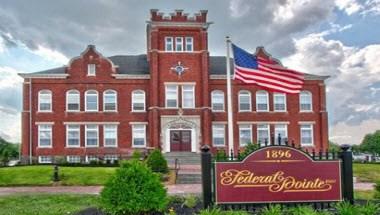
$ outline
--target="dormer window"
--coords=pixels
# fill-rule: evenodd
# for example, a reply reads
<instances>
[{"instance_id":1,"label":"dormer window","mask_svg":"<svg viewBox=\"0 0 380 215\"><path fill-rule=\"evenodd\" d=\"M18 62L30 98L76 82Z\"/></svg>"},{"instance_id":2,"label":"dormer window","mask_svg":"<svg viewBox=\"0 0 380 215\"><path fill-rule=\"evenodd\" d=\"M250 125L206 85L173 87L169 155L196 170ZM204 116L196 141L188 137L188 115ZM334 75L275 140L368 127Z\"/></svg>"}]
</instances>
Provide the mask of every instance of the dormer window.
<instances>
[{"instance_id":1,"label":"dormer window","mask_svg":"<svg viewBox=\"0 0 380 215\"><path fill-rule=\"evenodd\" d=\"M165 37L165 51L173 51L173 37Z\"/></svg>"},{"instance_id":2,"label":"dormer window","mask_svg":"<svg viewBox=\"0 0 380 215\"><path fill-rule=\"evenodd\" d=\"M175 47L176 47L175 51L180 52L184 51L183 50L183 37L178 37L174 38L176 39L175 43L176 41Z\"/></svg>"},{"instance_id":3,"label":"dormer window","mask_svg":"<svg viewBox=\"0 0 380 215\"><path fill-rule=\"evenodd\" d=\"M88 64L88 76L95 76L96 74L96 65L94 64Z\"/></svg>"}]
</instances>

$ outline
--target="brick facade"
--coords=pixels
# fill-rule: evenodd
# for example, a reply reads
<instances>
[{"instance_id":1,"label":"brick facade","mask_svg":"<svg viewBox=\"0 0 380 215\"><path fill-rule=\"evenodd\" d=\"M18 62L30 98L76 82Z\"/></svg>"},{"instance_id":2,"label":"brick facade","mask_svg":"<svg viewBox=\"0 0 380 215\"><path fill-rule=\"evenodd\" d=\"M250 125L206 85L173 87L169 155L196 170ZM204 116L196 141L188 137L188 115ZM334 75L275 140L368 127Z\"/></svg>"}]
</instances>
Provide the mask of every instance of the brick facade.
<instances>
[{"instance_id":1,"label":"brick facade","mask_svg":"<svg viewBox=\"0 0 380 215\"><path fill-rule=\"evenodd\" d=\"M140 57L147 67L141 67L145 71L136 72L132 66L124 65L122 61L123 56L117 56L106 58L96 51L94 46L90 46L78 57L72 59L66 67L28 74L20 74L24 77L23 94L22 133L22 157L28 160L30 155L35 159L39 156L95 155L100 157L108 154L127 155L133 151L132 142L132 124L139 122L146 125L146 148L160 148L168 152L168 137L169 133L165 133L170 127L188 123L192 130L192 151L197 151L201 145L206 144L212 145L212 124L218 122L224 124L227 120L227 112L212 112L211 107L211 91L220 90L224 92L225 110L227 110L225 67L221 66L209 55L207 30L210 23L207 22L207 11L202 11L191 18L179 10L167 17L155 10L151 10L151 19L147 25L147 54ZM328 148L328 126L327 119L324 77L312 75L308 75L303 88L312 93L312 112L300 112L299 95L286 95L287 112L274 112L273 107L273 93L269 92L269 112L257 112L255 94L261 87L243 84L238 81L232 81L234 132L234 150L239 149L239 124L247 124L252 126L252 138L255 143L257 139L257 124L270 124L270 133L274 133L274 124L283 122L287 125L288 140L294 140L295 144L300 144L300 123L312 123L314 149ZM180 85L188 83L194 85L195 107L187 109L172 108L166 108L165 101L165 85L174 83ZM165 51L165 37L193 37L193 51L187 52L171 52ZM66 124L77 123L80 127L80 147L71 148L66 146ZM38 124L50 124L52 128L52 148L42 148L38 146ZM99 146L90 148L85 146L85 124L99 124ZM103 124L117 124L117 147L104 147L103 138ZM66 92L72 89L78 90L80 94L80 112L66 112ZM117 92L117 112L108 112L103 110L103 91L111 89ZM41 90L50 90L52 97L52 112L38 112L38 94ZM131 93L135 90L145 90L145 112L132 112ZM251 94L252 112L238 112L238 94L240 90L248 90ZM86 90L96 90L98 94L98 112L85 112L85 94ZM87 75L87 64L96 64L96 76ZM183 65L185 70L180 76L172 68L179 64ZM269 58L263 49L259 48L257 54ZM225 125L225 149L229 151L227 141L227 128ZM181 90L178 94L178 103L181 108ZM215 71L222 67L224 71Z\"/></svg>"}]
</instances>

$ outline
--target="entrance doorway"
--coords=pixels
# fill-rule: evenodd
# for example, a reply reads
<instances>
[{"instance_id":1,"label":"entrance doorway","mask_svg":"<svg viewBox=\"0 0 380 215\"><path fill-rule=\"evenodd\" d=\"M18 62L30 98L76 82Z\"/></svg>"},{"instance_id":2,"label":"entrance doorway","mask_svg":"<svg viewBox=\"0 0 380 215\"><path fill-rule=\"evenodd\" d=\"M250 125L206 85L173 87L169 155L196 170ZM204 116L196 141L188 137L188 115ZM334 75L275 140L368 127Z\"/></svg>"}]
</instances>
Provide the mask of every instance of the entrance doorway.
<instances>
[{"instance_id":1,"label":"entrance doorway","mask_svg":"<svg viewBox=\"0 0 380 215\"><path fill-rule=\"evenodd\" d=\"M170 147L171 151L191 151L191 130L171 130L170 133Z\"/></svg>"}]
</instances>

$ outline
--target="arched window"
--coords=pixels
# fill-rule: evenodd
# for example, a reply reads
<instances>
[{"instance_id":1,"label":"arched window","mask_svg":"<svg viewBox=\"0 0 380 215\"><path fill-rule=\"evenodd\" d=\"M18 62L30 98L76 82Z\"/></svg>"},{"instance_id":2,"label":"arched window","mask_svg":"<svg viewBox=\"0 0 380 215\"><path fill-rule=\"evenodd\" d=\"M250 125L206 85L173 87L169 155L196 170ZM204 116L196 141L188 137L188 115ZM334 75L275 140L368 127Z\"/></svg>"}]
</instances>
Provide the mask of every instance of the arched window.
<instances>
[{"instance_id":1,"label":"arched window","mask_svg":"<svg viewBox=\"0 0 380 215\"><path fill-rule=\"evenodd\" d=\"M142 90L134 90L132 93L132 111L137 112L141 112L145 111L145 92Z\"/></svg>"},{"instance_id":2,"label":"arched window","mask_svg":"<svg viewBox=\"0 0 380 215\"><path fill-rule=\"evenodd\" d=\"M211 95L212 111L219 112L217 111L224 111L224 92L220 90L215 90L213 91L212 91Z\"/></svg>"},{"instance_id":3,"label":"arched window","mask_svg":"<svg viewBox=\"0 0 380 215\"><path fill-rule=\"evenodd\" d=\"M78 90L70 90L66 92L66 111L80 111L80 94Z\"/></svg>"},{"instance_id":4,"label":"arched window","mask_svg":"<svg viewBox=\"0 0 380 215\"><path fill-rule=\"evenodd\" d=\"M245 90L242 90L240 91L239 92L238 98L239 102L239 112L242 112L251 111L251 94L250 92Z\"/></svg>"},{"instance_id":5,"label":"arched window","mask_svg":"<svg viewBox=\"0 0 380 215\"><path fill-rule=\"evenodd\" d=\"M113 90L107 90L103 92L103 111L117 111L117 92Z\"/></svg>"},{"instance_id":6,"label":"arched window","mask_svg":"<svg viewBox=\"0 0 380 215\"><path fill-rule=\"evenodd\" d=\"M38 94L38 111L41 112L51 112L52 110L52 92L49 90L40 90Z\"/></svg>"},{"instance_id":7,"label":"arched window","mask_svg":"<svg viewBox=\"0 0 380 215\"><path fill-rule=\"evenodd\" d=\"M306 112L308 111L312 111L312 93L308 91L302 91L299 96L300 108L301 113L302 111Z\"/></svg>"},{"instance_id":8,"label":"arched window","mask_svg":"<svg viewBox=\"0 0 380 215\"><path fill-rule=\"evenodd\" d=\"M268 98L268 93L269 92L261 90L263 91L257 91L256 94L256 109L258 112L263 111L269 111Z\"/></svg>"},{"instance_id":9,"label":"arched window","mask_svg":"<svg viewBox=\"0 0 380 215\"><path fill-rule=\"evenodd\" d=\"M98 111L98 92L95 90L89 90L85 92L85 111Z\"/></svg>"}]
</instances>

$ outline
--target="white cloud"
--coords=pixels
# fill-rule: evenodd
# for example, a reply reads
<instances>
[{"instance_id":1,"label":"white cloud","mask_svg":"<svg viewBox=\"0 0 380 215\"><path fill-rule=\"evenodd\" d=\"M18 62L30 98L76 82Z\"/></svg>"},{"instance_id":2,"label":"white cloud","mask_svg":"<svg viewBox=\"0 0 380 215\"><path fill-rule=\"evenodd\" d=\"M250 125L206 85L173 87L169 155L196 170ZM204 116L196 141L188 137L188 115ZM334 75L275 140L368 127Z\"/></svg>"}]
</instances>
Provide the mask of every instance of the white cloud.
<instances>
[{"instance_id":1,"label":"white cloud","mask_svg":"<svg viewBox=\"0 0 380 215\"><path fill-rule=\"evenodd\" d=\"M365 121L358 125L350 125L346 123L342 122L337 124L333 126L330 132L330 140L339 144L360 144L364 138L365 134L372 133L375 131L380 129L379 124L380 126L380 120L378 119L372 119L374 120L369 120Z\"/></svg>"},{"instance_id":2,"label":"white cloud","mask_svg":"<svg viewBox=\"0 0 380 215\"><path fill-rule=\"evenodd\" d=\"M230 13L232 17L237 18L241 17L245 15L249 12L250 8L250 5L244 3L244 0L232 0L231 2L230 0L229 10L230 8Z\"/></svg>"},{"instance_id":3,"label":"white cloud","mask_svg":"<svg viewBox=\"0 0 380 215\"><path fill-rule=\"evenodd\" d=\"M62 64L67 64L69 60L65 55L60 52L59 51L50 49L41 45L38 45L38 48L35 50L31 50L31 52L49 61L51 61Z\"/></svg>"},{"instance_id":4,"label":"white cloud","mask_svg":"<svg viewBox=\"0 0 380 215\"><path fill-rule=\"evenodd\" d=\"M351 15L360 11L360 10L364 7L355 0L336 0L335 2L337 7L341 10L343 10L349 15Z\"/></svg>"}]
</instances>

